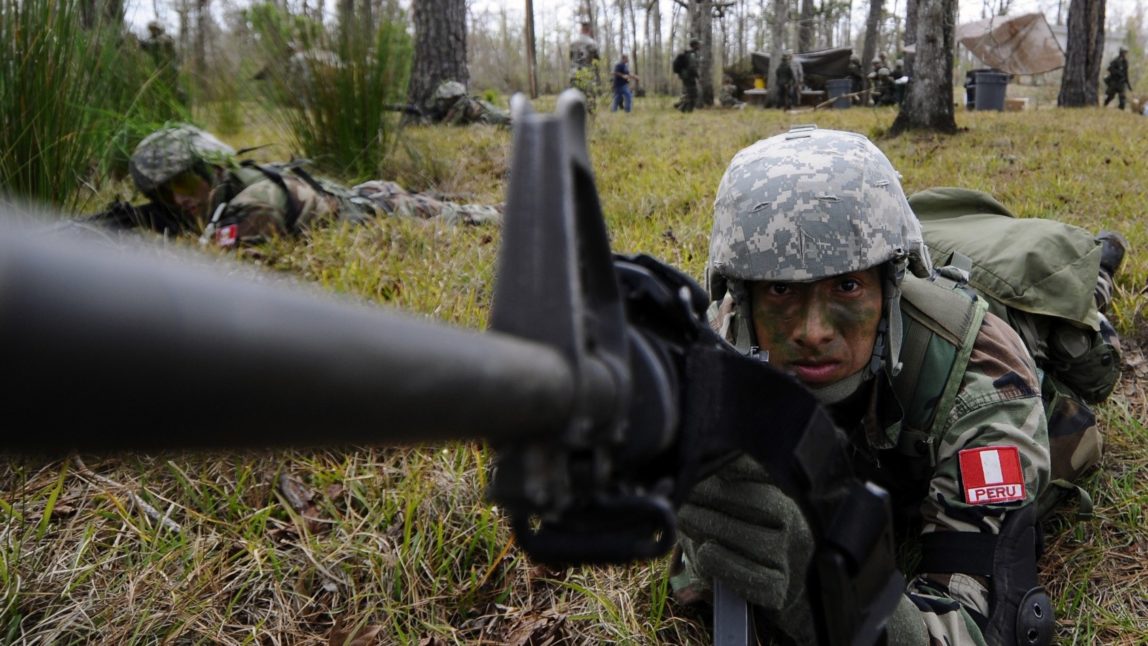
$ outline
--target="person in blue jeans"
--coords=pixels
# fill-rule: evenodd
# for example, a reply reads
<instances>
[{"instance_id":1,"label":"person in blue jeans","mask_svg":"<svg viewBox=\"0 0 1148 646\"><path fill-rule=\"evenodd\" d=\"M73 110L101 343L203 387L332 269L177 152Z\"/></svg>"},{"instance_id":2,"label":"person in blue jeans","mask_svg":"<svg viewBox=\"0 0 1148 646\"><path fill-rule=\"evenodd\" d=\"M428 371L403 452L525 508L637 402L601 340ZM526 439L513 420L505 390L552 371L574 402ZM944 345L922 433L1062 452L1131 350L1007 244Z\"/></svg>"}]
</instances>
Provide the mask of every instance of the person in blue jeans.
<instances>
[{"instance_id":1,"label":"person in blue jeans","mask_svg":"<svg viewBox=\"0 0 1148 646\"><path fill-rule=\"evenodd\" d=\"M632 94L629 84L631 80L638 82L639 78L629 72L628 65L628 55L622 54L620 61L614 66L613 75L613 101L611 107L611 113L622 107L626 113L631 112L632 104Z\"/></svg>"}]
</instances>

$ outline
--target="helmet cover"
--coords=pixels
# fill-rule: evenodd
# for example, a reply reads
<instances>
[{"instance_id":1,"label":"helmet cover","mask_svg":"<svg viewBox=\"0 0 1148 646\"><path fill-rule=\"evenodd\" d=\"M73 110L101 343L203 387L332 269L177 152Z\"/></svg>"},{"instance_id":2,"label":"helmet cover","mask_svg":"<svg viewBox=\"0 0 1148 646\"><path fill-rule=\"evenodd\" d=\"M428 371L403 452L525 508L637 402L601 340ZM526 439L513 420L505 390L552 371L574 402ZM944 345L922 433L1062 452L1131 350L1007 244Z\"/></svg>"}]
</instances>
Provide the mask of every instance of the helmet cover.
<instances>
[{"instance_id":1,"label":"helmet cover","mask_svg":"<svg viewBox=\"0 0 1148 646\"><path fill-rule=\"evenodd\" d=\"M145 193L151 193L174 177L194 168L199 163L213 164L226 162L236 154L235 150L208 132L187 124L179 124L158 130L143 139L132 154L129 164L130 173L138 188Z\"/></svg>"},{"instance_id":2,"label":"helmet cover","mask_svg":"<svg viewBox=\"0 0 1148 646\"><path fill-rule=\"evenodd\" d=\"M466 90L462 83L455 81L445 81L437 87L432 97L432 101L456 99L465 95Z\"/></svg>"},{"instance_id":3,"label":"helmet cover","mask_svg":"<svg viewBox=\"0 0 1148 646\"><path fill-rule=\"evenodd\" d=\"M803 282L870 268L892 261L906 262L916 275L928 275L929 263L920 225L907 202L896 171L884 154L863 135L806 126L760 141L737 153L723 176L715 199L708 274L718 274L727 280Z\"/></svg>"}]
</instances>

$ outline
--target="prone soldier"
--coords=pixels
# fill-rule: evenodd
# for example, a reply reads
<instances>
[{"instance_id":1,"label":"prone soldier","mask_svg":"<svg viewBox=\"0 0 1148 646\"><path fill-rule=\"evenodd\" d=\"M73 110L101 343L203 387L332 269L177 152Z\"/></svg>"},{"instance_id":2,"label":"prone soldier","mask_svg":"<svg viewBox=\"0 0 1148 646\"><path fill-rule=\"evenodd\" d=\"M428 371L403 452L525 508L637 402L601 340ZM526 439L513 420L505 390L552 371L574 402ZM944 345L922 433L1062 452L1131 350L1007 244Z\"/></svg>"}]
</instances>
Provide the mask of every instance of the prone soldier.
<instances>
[{"instance_id":1,"label":"prone soldier","mask_svg":"<svg viewBox=\"0 0 1148 646\"><path fill-rule=\"evenodd\" d=\"M453 125L467 125L475 123L483 123L492 125L509 126L511 122L509 113L498 108L489 102L467 94L465 86L460 82L451 80L440 83L428 101L424 114L429 122Z\"/></svg>"},{"instance_id":2,"label":"prone soldier","mask_svg":"<svg viewBox=\"0 0 1148 646\"><path fill-rule=\"evenodd\" d=\"M137 188L151 200L151 208L139 209L140 213L162 212L164 218L125 219L113 209L92 219L130 228L139 227L175 234L200 232L202 241L226 247L263 241L272 236L298 235L318 226L335 221L362 222L377 216L391 215L427 218L439 216L448 221L474 224L501 221L500 206L460 204L406 191L393 182L372 181L349 188L307 172L297 163L263 165L239 160L235 150L212 135L186 123L163 128L142 140L130 158L129 169Z\"/></svg>"},{"instance_id":3,"label":"prone soldier","mask_svg":"<svg viewBox=\"0 0 1148 646\"><path fill-rule=\"evenodd\" d=\"M1024 342L1008 322L986 311L986 299L973 296L951 272L935 273L920 223L900 187L899 176L883 153L862 135L805 127L750 145L735 156L718 187L707 277L712 326L740 351L765 358L812 391L850 441L856 473L890 491L900 535L920 534L921 562L886 627L889 644L1048 644L1054 619L1047 594L1037 581L1036 502L1057 470L1051 456L1040 372ZM715 579L753 603L760 625L774 636L806 643L814 638L804 584L811 554L807 527L794 504L755 463L737 455L696 487L679 513L682 535L671 581L680 600L699 600ZM1103 249L1095 296L1103 310L1125 246L1118 235L1103 235L1094 242Z\"/></svg>"}]
</instances>

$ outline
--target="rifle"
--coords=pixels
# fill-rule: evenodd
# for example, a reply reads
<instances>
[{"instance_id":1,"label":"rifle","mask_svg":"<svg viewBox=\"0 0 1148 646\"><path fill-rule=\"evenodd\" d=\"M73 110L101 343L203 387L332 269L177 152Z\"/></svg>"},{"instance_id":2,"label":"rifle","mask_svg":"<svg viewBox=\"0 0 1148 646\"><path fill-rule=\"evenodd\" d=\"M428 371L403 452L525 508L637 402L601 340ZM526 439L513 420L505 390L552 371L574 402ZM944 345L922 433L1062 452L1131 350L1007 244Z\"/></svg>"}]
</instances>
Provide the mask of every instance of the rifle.
<instances>
[{"instance_id":1,"label":"rifle","mask_svg":"<svg viewBox=\"0 0 1148 646\"><path fill-rule=\"evenodd\" d=\"M143 228L162 233L166 231L176 235L190 229L186 220L159 203L150 201L140 205L134 205L129 202L117 198L107 206L106 210L81 218L84 223L95 224L117 230Z\"/></svg>"},{"instance_id":2,"label":"rifle","mask_svg":"<svg viewBox=\"0 0 1148 646\"><path fill-rule=\"evenodd\" d=\"M512 167L489 333L462 330L268 280L246 280L225 269L94 244L90 239L46 236L11 223L0 223L0 362L19 379L6 390L9 419L36 419L40 430L31 434L15 423L0 427L0 441L9 452L39 453L217 447L376 444L481 438L493 445L497 466L490 494L507 512L518 542L532 559L550 564L621 563L663 555L674 544L675 508L712 466L737 449L754 456L800 505L816 541L807 581L819 644L876 644L905 586L894 564L888 494L853 477L843 439L813 397L767 363L738 353L709 328L704 314L709 297L690 277L646 255L612 255L586 147L586 112L581 93L570 89L559 97L555 115L534 114L526 98L515 95ZM203 396L216 383L255 384L240 398ZM92 416L115 420L90 433Z\"/></svg>"},{"instance_id":3,"label":"rifle","mask_svg":"<svg viewBox=\"0 0 1148 646\"><path fill-rule=\"evenodd\" d=\"M412 104L386 104L384 107L386 111L400 112L407 116L422 118L424 115L423 111L417 106Z\"/></svg>"}]
</instances>

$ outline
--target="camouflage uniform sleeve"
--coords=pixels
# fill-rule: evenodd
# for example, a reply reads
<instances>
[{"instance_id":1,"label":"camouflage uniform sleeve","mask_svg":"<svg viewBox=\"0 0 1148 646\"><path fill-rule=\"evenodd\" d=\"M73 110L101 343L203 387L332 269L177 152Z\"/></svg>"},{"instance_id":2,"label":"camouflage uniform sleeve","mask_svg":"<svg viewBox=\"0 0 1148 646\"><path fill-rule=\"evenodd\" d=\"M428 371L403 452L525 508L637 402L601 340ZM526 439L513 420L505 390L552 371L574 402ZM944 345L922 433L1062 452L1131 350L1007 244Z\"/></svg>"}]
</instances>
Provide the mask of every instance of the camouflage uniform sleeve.
<instances>
[{"instance_id":1,"label":"camouflage uniform sleeve","mask_svg":"<svg viewBox=\"0 0 1148 646\"><path fill-rule=\"evenodd\" d=\"M937 449L937 464L930 482L928 495L922 504L923 533L942 532L998 533L1007 514L1021 506L1033 504L1049 480L1050 461L1046 423L1035 365L1015 332L1002 320L988 313L974 344L969 363ZM907 595L920 611L933 644L984 644L983 631L992 612L987 578L968 574L939 574L922 572L912 580ZM1018 448L1025 485L1025 500L1002 504L966 504L958 456L960 451L990 446Z\"/></svg>"},{"instance_id":2,"label":"camouflage uniform sleeve","mask_svg":"<svg viewBox=\"0 0 1148 646\"><path fill-rule=\"evenodd\" d=\"M226 205L221 221L235 224L238 230L230 239L246 243L256 243L273 236L290 234L305 230L321 222L333 219L338 209L336 200L317 191L301 179L288 175L283 175L284 185L290 193L290 197L278 184L269 179L258 181L245 188ZM288 224L292 202L299 209L293 230L289 229Z\"/></svg>"}]
</instances>

